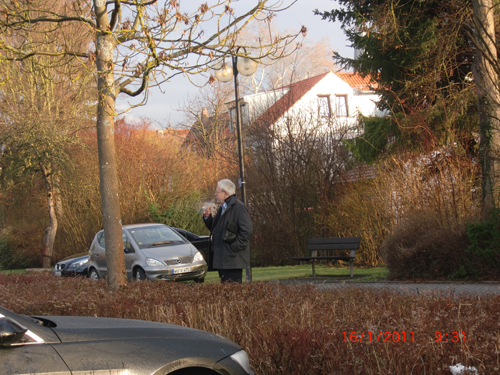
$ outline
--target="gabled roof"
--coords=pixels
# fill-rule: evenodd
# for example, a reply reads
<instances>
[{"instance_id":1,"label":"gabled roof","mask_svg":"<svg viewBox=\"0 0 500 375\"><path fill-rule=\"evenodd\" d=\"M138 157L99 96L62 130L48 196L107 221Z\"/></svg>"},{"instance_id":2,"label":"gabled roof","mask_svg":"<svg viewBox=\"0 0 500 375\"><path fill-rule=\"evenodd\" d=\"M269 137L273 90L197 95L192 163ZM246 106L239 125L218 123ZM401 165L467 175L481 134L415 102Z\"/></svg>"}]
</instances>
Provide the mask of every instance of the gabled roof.
<instances>
[{"instance_id":1,"label":"gabled roof","mask_svg":"<svg viewBox=\"0 0 500 375\"><path fill-rule=\"evenodd\" d=\"M207 143L206 135L216 131L220 132L219 134L223 137L227 137L229 132L228 128L221 126L223 124L229 122L229 114L226 112L210 116L204 115L197 121L193 123L190 129L186 129L187 133L183 144L185 148L186 146L194 144L199 144L203 147Z\"/></svg>"},{"instance_id":2,"label":"gabled roof","mask_svg":"<svg viewBox=\"0 0 500 375\"><path fill-rule=\"evenodd\" d=\"M281 88L289 91L278 100L256 121L256 125L274 124L308 92L317 84L330 73L334 74L345 82L351 87L363 92L370 92L377 87L377 83L373 81L370 76L362 77L359 73L345 72L329 72L303 80Z\"/></svg>"},{"instance_id":3,"label":"gabled roof","mask_svg":"<svg viewBox=\"0 0 500 375\"><path fill-rule=\"evenodd\" d=\"M266 123L273 124L289 110L297 102L329 73L329 72L316 76L282 87L282 89L289 89L287 93L285 94L264 113L256 122L257 126L265 118Z\"/></svg>"},{"instance_id":4,"label":"gabled roof","mask_svg":"<svg viewBox=\"0 0 500 375\"><path fill-rule=\"evenodd\" d=\"M156 130L151 130L155 132L157 136L162 137L171 136L176 137L182 139L186 138L189 132L189 129L176 129L172 127L170 127L166 129Z\"/></svg>"},{"instance_id":5,"label":"gabled roof","mask_svg":"<svg viewBox=\"0 0 500 375\"><path fill-rule=\"evenodd\" d=\"M347 72L337 72L336 75L352 87L357 89L361 91L371 91L378 86L376 82L372 80L370 76L363 77L357 73Z\"/></svg>"}]
</instances>

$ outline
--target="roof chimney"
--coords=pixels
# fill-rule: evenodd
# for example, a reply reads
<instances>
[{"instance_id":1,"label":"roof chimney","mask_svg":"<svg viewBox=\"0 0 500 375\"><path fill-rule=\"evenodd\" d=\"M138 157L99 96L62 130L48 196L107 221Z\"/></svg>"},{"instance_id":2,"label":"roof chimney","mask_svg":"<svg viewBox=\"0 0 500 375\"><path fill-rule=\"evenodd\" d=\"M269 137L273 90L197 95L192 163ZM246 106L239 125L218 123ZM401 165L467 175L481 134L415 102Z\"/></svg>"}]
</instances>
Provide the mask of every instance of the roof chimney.
<instances>
[{"instance_id":1,"label":"roof chimney","mask_svg":"<svg viewBox=\"0 0 500 375\"><path fill-rule=\"evenodd\" d=\"M202 119L210 117L209 116L209 115L208 111L206 107L204 107L202 108L201 117Z\"/></svg>"}]
</instances>

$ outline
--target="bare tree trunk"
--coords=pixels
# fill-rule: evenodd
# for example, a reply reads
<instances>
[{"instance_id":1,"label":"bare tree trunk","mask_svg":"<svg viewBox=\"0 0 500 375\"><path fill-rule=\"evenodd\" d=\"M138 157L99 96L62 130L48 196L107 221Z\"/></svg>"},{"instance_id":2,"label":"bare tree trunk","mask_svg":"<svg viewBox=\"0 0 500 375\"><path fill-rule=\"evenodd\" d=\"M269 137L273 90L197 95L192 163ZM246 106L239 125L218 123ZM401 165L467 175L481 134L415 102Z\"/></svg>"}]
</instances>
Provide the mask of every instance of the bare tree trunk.
<instances>
[{"instance_id":1,"label":"bare tree trunk","mask_svg":"<svg viewBox=\"0 0 500 375\"><path fill-rule=\"evenodd\" d=\"M64 217L64 210L63 206L61 193L60 186L59 182L60 182L59 176L55 175L57 176L53 176L54 188L54 189L55 211L58 218L58 219L62 220Z\"/></svg>"},{"instance_id":2,"label":"bare tree trunk","mask_svg":"<svg viewBox=\"0 0 500 375\"><path fill-rule=\"evenodd\" d=\"M498 86L498 75L494 68L497 63L497 55L492 0L473 0L473 4L475 35L475 41L478 52L475 57L473 69L474 79L476 83L479 109L480 131L480 159L482 163L482 189L483 207L482 211L483 217L487 217L494 208L498 208L500 189L500 98Z\"/></svg>"},{"instance_id":3,"label":"bare tree trunk","mask_svg":"<svg viewBox=\"0 0 500 375\"><path fill-rule=\"evenodd\" d=\"M46 187L47 199L47 205L49 217L49 224L45 230L42 249L42 268L49 268L52 266L53 254L53 250L58 224L55 207L55 201L54 196L55 190L52 182L53 178L51 170L46 168L41 164L41 168Z\"/></svg>"},{"instance_id":4,"label":"bare tree trunk","mask_svg":"<svg viewBox=\"0 0 500 375\"><path fill-rule=\"evenodd\" d=\"M106 1L100 0L94 0L98 29L96 44L96 63L98 74L98 103L97 126L100 184L100 188L103 220L105 235L107 267L108 271L108 286L112 291L126 284L125 264L123 248L120 207L118 191L119 191L114 135L115 123L115 108L116 94L113 71L113 54L116 44L112 34L107 32L110 26L106 6Z\"/></svg>"}]
</instances>

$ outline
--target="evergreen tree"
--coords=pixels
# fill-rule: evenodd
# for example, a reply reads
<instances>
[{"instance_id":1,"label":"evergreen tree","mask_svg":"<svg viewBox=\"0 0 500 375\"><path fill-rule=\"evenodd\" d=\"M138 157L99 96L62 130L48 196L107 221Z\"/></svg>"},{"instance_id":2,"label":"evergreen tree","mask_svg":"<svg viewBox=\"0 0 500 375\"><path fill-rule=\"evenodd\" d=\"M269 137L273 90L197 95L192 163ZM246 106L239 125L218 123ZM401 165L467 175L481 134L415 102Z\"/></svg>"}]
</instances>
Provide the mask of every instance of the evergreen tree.
<instances>
[{"instance_id":1,"label":"evergreen tree","mask_svg":"<svg viewBox=\"0 0 500 375\"><path fill-rule=\"evenodd\" d=\"M334 62L345 68L351 68L363 75L371 75L377 83L376 89L382 97L380 107L390 111L391 116L385 119L362 119L361 123L365 129L364 135L351 143L351 147L360 160L374 162L391 145L391 151L412 149L425 150L441 145L457 144L462 151L470 151L475 142L472 134L477 126L475 95L471 72L475 49L470 37L472 10L469 1L461 0L427 1L409 0L339 0L340 9L322 12L315 10L324 20L341 22L346 36L358 53L355 59L345 58L334 52Z\"/></svg>"}]
</instances>

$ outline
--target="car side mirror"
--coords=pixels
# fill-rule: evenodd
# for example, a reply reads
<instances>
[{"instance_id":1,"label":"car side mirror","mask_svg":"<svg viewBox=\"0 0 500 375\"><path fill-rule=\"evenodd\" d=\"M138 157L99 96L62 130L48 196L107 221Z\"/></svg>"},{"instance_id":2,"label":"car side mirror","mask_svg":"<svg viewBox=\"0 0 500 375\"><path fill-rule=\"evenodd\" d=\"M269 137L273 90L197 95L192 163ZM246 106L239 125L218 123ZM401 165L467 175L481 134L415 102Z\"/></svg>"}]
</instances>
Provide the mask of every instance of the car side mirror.
<instances>
[{"instance_id":1,"label":"car side mirror","mask_svg":"<svg viewBox=\"0 0 500 375\"><path fill-rule=\"evenodd\" d=\"M16 322L16 321L6 317L0 317L0 345L8 347L13 344L20 342L23 338L26 332L27 332L27 328Z\"/></svg>"},{"instance_id":2,"label":"car side mirror","mask_svg":"<svg viewBox=\"0 0 500 375\"><path fill-rule=\"evenodd\" d=\"M124 251L126 254L133 253L135 252L133 247L131 246L124 246Z\"/></svg>"}]
</instances>

